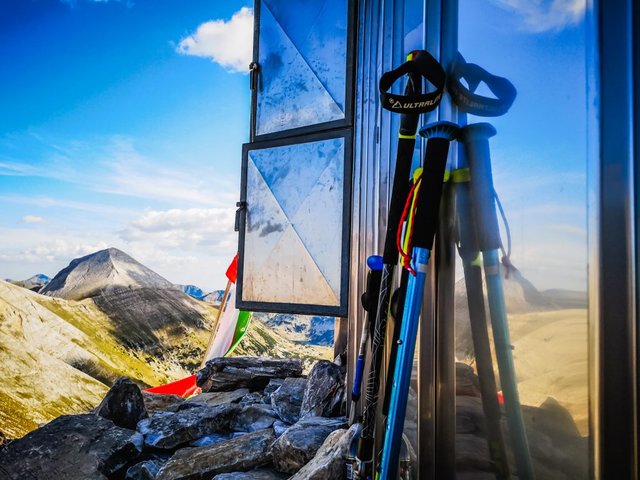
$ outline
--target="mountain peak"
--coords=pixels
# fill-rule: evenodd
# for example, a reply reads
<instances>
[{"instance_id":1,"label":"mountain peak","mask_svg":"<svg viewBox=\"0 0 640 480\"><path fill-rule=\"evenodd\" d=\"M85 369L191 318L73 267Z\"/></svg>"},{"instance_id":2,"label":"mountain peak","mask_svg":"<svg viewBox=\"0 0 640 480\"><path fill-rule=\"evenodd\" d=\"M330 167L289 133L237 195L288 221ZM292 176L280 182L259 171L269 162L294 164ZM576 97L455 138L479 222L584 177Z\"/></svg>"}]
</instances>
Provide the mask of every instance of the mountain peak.
<instances>
[{"instance_id":1,"label":"mountain peak","mask_svg":"<svg viewBox=\"0 0 640 480\"><path fill-rule=\"evenodd\" d=\"M123 251L112 247L72 260L68 267L60 271L40 293L51 296L59 297L71 300L79 300L94 296L106 290L111 290L121 288L175 288L173 284L137 261Z\"/></svg>"}]
</instances>

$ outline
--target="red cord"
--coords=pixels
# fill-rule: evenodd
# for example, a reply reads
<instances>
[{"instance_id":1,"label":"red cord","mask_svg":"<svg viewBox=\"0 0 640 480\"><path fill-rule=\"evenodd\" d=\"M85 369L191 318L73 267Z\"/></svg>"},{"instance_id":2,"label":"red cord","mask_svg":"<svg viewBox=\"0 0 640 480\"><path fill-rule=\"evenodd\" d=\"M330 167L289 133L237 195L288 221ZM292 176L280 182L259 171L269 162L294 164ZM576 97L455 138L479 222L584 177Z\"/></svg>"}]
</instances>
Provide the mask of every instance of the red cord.
<instances>
[{"instance_id":1,"label":"red cord","mask_svg":"<svg viewBox=\"0 0 640 480\"><path fill-rule=\"evenodd\" d=\"M396 245L401 258L402 266L415 276L416 274L415 270L411 267L411 254L407 253L411 251L413 231L412 225L407 225L407 232L410 232L407 243L408 251L405 251L402 244L402 237L403 225L407 219L412 203L417 204L417 200L419 193L418 187L421 182L422 174L420 174L413 183L408 194L399 224L396 239ZM412 215L412 223L415 219L416 207L413 208ZM414 203L414 196L416 201Z\"/></svg>"}]
</instances>

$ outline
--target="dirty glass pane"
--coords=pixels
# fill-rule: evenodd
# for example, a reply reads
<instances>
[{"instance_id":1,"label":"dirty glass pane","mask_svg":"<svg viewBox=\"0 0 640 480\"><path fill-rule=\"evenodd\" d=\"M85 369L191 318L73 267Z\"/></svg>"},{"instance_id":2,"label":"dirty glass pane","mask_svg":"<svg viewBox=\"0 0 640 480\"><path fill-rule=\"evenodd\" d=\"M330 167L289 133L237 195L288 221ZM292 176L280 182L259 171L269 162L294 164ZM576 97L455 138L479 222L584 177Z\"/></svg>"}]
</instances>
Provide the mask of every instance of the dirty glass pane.
<instances>
[{"instance_id":1,"label":"dirty glass pane","mask_svg":"<svg viewBox=\"0 0 640 480\"><path fill-rule=\"evenodd\" d=\"M295 3L295 9L289 0L263 0L260 6L259 62L261 69L260 81L258 87L256 117L256 134L260 135L337 120L345 118L348 0L315 0Z\"/></svg>"},{"instance_id":2,"label":"dirty glass pane","mask_svg":"<svg viewBox=\"0 0 640 480\"><path fill-rule=\"evenodd\" d=\"M242 300L249 302L287 303L329 306L340 306L341 286L344 163L345 145L344 137L249 151L247 166L247 213L244 248Z\"/></svg>"},{"instance_id":3,"label":"dirty glass pane","mask_svg":"<svg viewBox=\"0 0 640 480\"><path fill-rule=\"evenodd\" d=\"M495 458L488 453L497 446L488 440L490 429L502 434L511 473L525 479L523 458L529 460L536 479L588 479L588 415L586 177L587 166L585 49L589 33L585 24L585 2L515 2L504 0L459 0L459 50L467 62L476 63L493 74L508 78L517 90L516 100L507 114L492 118L461 114L458 121L470 123L487 122L492 126L474 130L466 139L486 138L495 189L504 209L508 230L499 219L504 252L490 246L465 252L465 263L458 261L456 291L456 358L473 368L473 376L465 379L468 388L457 396L457 466L459 475L469 478L494 470ZM464 179L457 187L460 233L470 224L464 213ZM481 393L481 382L489 378L481 365L489 365L497 386ZM483 330L491 339L485 356L478 347ZM515 268L506 268L500 257L509 255L508 231L512 237L510 261ZM480 237L496 229L483 222L475 227ZM518 410L522 420L525 443L517 442ZM500 405L497 415L489 415L487 405L497 398ZM475 188L473 163L466 157L471 188ZM475 93L491 97L491 90L482 82ZM519 397L519 406L508 389L513 384ZM487 178L487 172L475 171L476 178ZM513 357L513 370L509 369L505 357ZM482 313L486 313L488 327L482 324Z\"/></svg>"}]
</instances>

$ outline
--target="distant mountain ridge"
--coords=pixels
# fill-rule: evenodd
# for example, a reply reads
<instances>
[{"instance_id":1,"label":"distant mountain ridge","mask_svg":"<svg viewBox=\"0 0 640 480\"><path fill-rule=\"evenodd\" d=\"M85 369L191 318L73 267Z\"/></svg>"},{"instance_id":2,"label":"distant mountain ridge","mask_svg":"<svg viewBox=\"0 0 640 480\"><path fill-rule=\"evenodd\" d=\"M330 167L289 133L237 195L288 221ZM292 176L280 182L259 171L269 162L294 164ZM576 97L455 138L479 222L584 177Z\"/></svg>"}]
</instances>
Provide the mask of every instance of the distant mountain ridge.
<instances>
[{"instance_id":1,"label":"distant mountain ridge","mask_svg":"<svg viewBox=\"0 0 640 480\"><path fill-rule=\"evenodd\" d=\"M94 296L106 291L116 290L123 287L128 288L137 288L178 289L175 285L135 260L127 254L116 248L109 248L72 260L69 266L59 272L40 293L70 300L80 300Z\"/></svg>"},{"instance_id":2,"label":"distant mountain ridge","mask_svg":"<svg viewBox=\"0 0 640 480\"><path fill-rule=\"evenodd\" d=\"M37 274L25 280L11 280L7 279L8 282L21 287L26 288L32 291L38 292L50 282L51 278L46 275L42 274Z\"/></svg>"},{"instance_id":3,"label":"distant mountain ridge","mask_svg":"<svg viewBox=\"0 0 640 480\"><path fill-rule=\"evenodd\" d=\"M291 314L263 313L253 314L258 317L263 322L281 335L295 342L312 345L327 346L332 346L334 342L334 325L335 321L334 317L310 316Z\"/></svg>"},{"instance_id":4,"label":"distant mountain ridge","mask_svg":"<svg viewBox=\"0 0 640 480\"><path fill-rule=\"evenodd\" d=\"M185 338L194 330L202 332L210 322L213 314L204 303L196 301L167 280L125 253L115 248L110 248L74 260L64 269L58 273L40 293L49 296L75 301L91 298L96 304L114 323L116 333L124 344L149 351L157 351L164 355L166 339L172 338L171 345L179 338Z\"/></svg>"}]
</instances>

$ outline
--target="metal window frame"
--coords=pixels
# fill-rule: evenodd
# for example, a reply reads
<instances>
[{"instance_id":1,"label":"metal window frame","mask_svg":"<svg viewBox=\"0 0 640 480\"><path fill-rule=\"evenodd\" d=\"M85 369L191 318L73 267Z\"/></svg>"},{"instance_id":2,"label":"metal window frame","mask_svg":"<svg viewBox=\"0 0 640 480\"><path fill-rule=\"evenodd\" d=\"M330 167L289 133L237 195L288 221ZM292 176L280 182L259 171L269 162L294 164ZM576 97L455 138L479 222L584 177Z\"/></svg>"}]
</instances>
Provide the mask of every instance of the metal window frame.
<instances>
[{"instance_id":1,"label":"metal window frame","mask_svg":"<svg viewBox=\"0 0 640 480\"><path fill-rule=\"evenodd\" d=\"M351 196L353 145L352 131L349 127L344 129L313 133L296 137L282 138L244 144L242 154L241 189L240 198L241 202L247 202L247 185L248 155L250 151L308 143L316 141L344 138L344 149L343 202L342 211L337 213L342 214L342 228L341 253L342 259L340 276L341 280L340 293L340 304L336 306L290 303L244 301L243 295L244 267L238 270L236 308L256 312L271 312L342 317L347 316L348 306L349 278L349 251L351 232L351 209L352 201ZM246 227L246 211L242 211L239 226L239 265L244 266Z\"/></svg>"},{"instance_id":2,"label":"metal window frame","mask_svg":"<svg viewBox=\"0 0 640 480\"><path fill-rule=\"evenodd\" d=\"M632 0L622 0L605 4L604 0L589 0L588 5L591 31L596 35L595 46L589 54L589 134L589 288L590 426L591 478L621 479L638 478L638 396L637 237L638 225L635 208L637 183L634 156L638 156L638 63L633 66L634 54L637 63L638 53L633 44L634 35L638 39L638 5Z\"/></svg>"},{"instance_id":3,"label":"metal window frame","mask_svg":"<svg viewBox=\"0 0 640 480\"><path fill-rule=\"evenodd\" d=\"M282 138L307 135L312 133L349 127L353 126L354 81L355 63L356 19L355 14L357 10L357 2L353 0L348 0L346 56L345 100L344 104L345 112L344 118L336 120L264 134L256 135L258 87L252 89L251 94L250 129L250 142L259 142ZM253 62L259 65L260 12L262 0L254 0L254 27ZM260 69L257 74L257 83L260 83L261 76Z\"/></svg>"}]
</instances>

